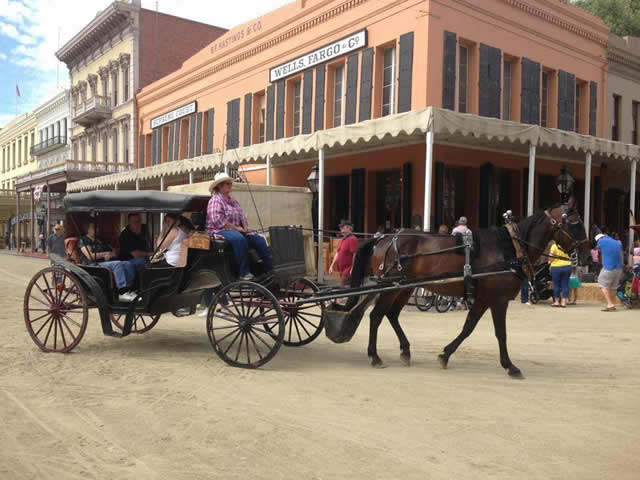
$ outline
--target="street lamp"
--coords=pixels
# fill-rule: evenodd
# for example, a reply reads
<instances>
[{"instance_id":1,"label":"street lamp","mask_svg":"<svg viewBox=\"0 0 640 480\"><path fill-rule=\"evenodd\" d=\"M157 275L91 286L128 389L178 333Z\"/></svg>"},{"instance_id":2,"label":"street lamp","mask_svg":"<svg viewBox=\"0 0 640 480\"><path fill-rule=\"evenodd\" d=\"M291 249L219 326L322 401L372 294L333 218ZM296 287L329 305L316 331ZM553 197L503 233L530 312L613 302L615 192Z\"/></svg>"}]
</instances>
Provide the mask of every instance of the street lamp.
<instances>
[{"instance_id":1,"label":"street lamp","mask_svg":"<svg viewBox=\"0 0 640 480\"><path fill-rule=\"evenodd\" d=\"M310 189L312 193L312 220L314 241L318 242L317 241L318 227L318 195L319 185L318 164L316 163L312 168L311 172L307 178L307 182Z\"/></svg>"},{"instance_id":2,"label":"street lamp","mask_svg":"<svg viewBox=\"0 0 640 480\"><path fill-rule=\"evenodd\" d=\"M556 181L556 185L559 192L561 196L561 203L566 204L572 192L572 189L575 182L574 178L568 173L566 166L563 165L561 169L561 174L557 177Z\"/></svg>"}]
</instances>

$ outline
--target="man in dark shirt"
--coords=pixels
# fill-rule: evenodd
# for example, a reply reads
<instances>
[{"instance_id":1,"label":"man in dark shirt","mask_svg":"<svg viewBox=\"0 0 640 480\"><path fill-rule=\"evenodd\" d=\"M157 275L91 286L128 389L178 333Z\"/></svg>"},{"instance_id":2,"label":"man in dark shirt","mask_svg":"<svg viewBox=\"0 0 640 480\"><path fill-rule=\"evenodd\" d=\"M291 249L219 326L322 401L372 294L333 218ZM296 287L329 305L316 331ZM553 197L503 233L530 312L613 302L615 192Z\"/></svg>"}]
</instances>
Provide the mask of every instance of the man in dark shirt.
<instances>
[{"instance_id":1,"label":"man in dark shirt","mask_svg":"<svg viewBox=\"0 0 640 480\"><path fill-rule=\"evenodd\" d=\"M142 220L139 213L130 213L128 216L128 223L124 230L120 233L120 259L124 261L128 261L133 264L138 268L146 263L148 258L151 254L147 237L145 225L142 224Z\"/></svg>"},{"instance_id":2,"label":"man in dark shirt","mask_svg":"<svg viewBox=\"0 0 640 480\"><path fill-rule=\"evenodd\" d=\"M56 224L54 227L54 233L51 234L47 240L46 246L46 250L47 254L53 253L62 257L62 258L66 258L66 254L64 240L64 233L62 225Z\"/></svg>"}]
</instances>

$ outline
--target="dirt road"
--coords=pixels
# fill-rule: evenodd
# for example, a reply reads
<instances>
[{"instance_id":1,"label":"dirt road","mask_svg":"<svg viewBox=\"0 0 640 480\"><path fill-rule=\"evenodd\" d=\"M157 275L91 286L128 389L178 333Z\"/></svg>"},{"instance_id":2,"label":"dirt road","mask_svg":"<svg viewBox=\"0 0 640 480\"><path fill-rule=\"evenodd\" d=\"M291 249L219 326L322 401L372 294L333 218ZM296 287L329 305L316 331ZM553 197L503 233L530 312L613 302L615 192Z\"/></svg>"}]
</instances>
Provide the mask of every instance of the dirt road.
<instances>
[{"instance_id":1,"label":"dirt road","mask_svg":"<svg viewBox=\"0 0 640 480\"><path fill-rule=\"evenodd\" d=\"M487 316L450 362L448 370L441 370L435 356L460 331L465 313L403 313L401 319L412 346L413 366L402 366L395 336L386 321L380 331L379 353L389 367L380 371L369 368L366 356L368 322L364 321L351 344L335 345L323 336L301 349L283 348L265 368L253 372L228 367L215 356L206 336L203 318L163 316L152 332L119 340L103 336L93 311L85 337L72 354L42 354L27 335L22 316L23 293L29 278L47 262L0 253L0 422L0 479L285 479L467 479L637 479L640 466L640 310L605 314L595 305L558 310L543 306L527 308L513 302L507 319L511 358L526 376L525 381L512 380L501 370L491 321Z\"/></svg>"}]
</instances>

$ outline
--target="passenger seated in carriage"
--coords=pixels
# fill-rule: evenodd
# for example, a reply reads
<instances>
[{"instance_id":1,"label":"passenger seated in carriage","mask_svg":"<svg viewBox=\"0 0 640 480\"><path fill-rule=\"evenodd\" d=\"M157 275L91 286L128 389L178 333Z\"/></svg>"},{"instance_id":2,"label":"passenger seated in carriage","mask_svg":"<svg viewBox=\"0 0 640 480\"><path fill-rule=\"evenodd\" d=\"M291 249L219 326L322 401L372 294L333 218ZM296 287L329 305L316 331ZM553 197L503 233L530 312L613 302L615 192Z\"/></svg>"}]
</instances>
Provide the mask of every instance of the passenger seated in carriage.
<instances>
[{"instance_id":1,"label":"passenger seated in carriage","mask_svg":"<svg viewBox=\"0 0 640 480\"><path fill-rule=\"evenodd\" d=\"M124 261L128 261L133 264L139 269L147 263L147 260L152 254L149 244L150 244L147 235L146 225L142 223L142 218L140 213L133 212L128 214L128 221L127 225L120 234L120 259Z\"/></svg>"},{"instance_id":2,"label":"passenger seated in carriage","mask_svg":"<svg viewBox=\"0 0 640 480\"><path fill-rule=\"evenodd\" d=\"M245 280L251 280L255 277L250 273L248 247L255 248L263 262L264 268L268 272L274 269L269 249L263 237L248 229L248 221L238 201L231 196L231 192L234 180L224 172L219 172L209 187L212 196L208 203L207 209L206 230L209 235L217 234L223 237L230 243L238 268L239 276Z\"/></svg>"},{"instance_id":3,"label":"passenger seated in carriage","mask_svg":"<svg viewBox=\"0 0 640 480\"><path fill-rule=\"evenodd\" d=\"M193 230L193 226L187 218L178 214L166 214L164 218L162 230L157 240L156 249L163 254L163 259L151 259L152 268L159 268L182 267L186 264L186 246L184 242Z\"/></svg>"},{"instance_id":4,"label":"passenger seated in carriage","mask_svg":"<svg viewBox=\"0 0 640 480\"><path fill-rule=\"evenodd\" d=\"M106 242L96 237L96 222L90 221L88 226L86 235L82 236L78 243L78 247L82 255L82 263L85 265L97 265L103 268L107 268L113 272L119 295L120 302L131 302L137 297L137 293L132 289L136 276L136 270L135 265L127 261L112 260L117 257L114 248Z\"/></svg>"}]
</instances>

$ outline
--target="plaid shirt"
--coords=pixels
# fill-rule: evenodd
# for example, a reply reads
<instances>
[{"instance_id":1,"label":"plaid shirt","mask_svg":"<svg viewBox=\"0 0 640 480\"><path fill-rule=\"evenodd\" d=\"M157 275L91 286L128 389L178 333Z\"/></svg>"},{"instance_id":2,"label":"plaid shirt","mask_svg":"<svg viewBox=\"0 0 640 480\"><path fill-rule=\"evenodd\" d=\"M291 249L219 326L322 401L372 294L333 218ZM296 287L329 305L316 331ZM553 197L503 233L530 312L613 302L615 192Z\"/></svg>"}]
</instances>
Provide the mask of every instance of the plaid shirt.
<instances>
[{"instance_id":1,"label":"plaid shirt","mask_svg":"<svg viewBox=\"0 0 640 480\"><path fill-rule=\"evenodd\" d=\"M208 202L207 211L206 230L209 235L218 233L224 229L224 225L229 224L246 227L248 223L242 208L237 200L230 196L225 196L219 193L215 193Z\"/></svg>"}]
</instances>

